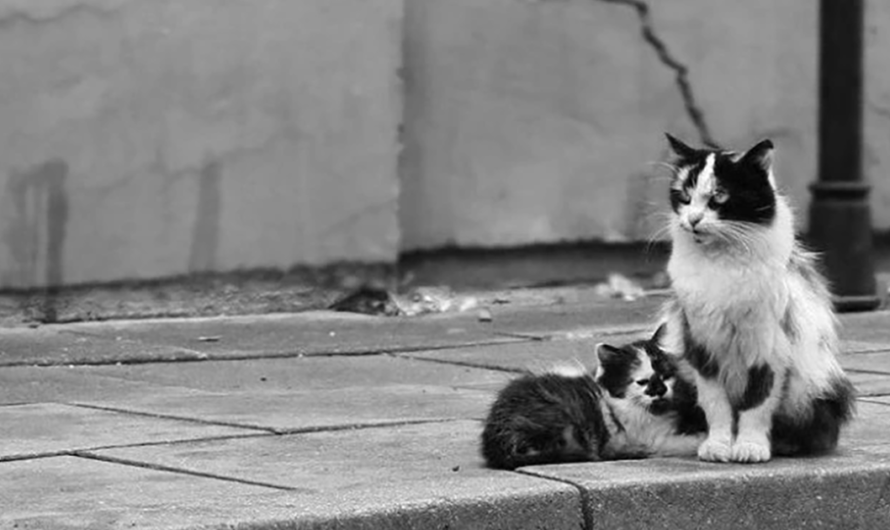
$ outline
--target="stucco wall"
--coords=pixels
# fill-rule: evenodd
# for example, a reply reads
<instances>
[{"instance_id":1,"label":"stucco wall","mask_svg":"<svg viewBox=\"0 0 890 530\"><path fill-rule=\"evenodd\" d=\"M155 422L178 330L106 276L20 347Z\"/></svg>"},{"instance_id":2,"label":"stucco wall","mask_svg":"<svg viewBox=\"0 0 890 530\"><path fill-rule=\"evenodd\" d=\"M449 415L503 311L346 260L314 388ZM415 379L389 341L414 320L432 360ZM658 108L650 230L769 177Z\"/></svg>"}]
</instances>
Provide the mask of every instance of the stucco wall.
<instances>
[{"instance_id":1,"label":"stucco wall","mask_svg":"<svg viewBox=\"0 0 890 530\"><path fill-rule=\"evenodd\" d=\"M816 177L817 133L818 3L807 0L669 0L644 2L635 0L451 0L415 0L406 5L406 149L402 164L401 222L406 250L450 245L495 246L582 239L637 240L650 238L663 224L667 174L649 162L665 159L664 130L694 142L709 134L722 145L740 149L766 136L778 143L777 170L780 183L793 198L805 226L809 184ZM890 229L890 87L890 72L885 65L890 47L890 5L880 0L868 4L866 172L874 186L874 221L879 230ZM649 17L642 17L636 6L649 5Z\"/></svg>"},{"instance_id":2,"label":"stucco wall","mask_svg":"<svg viewBox=\"0 0 890 530\"><path fill-rule=\"evenodd\" d=\"M196 271L327 263L334 260L393 261L398 251L397 198L397 129L401 114L401 88L397 73L400 61L402 2L398 0L0 0L0 247L0 288L166 276Z\"/></svg>"},{"instance_id":3,"label":"stucco wall","mask_svg":"<svg viewBox=\"0 0 890 530\"><path fill-rule=\"evenodd\" d=\"M807 186L816 176L818 4L809 0L447 0L0 0L0 257L0 288L171 276L194 271L323 264L341 260L393 262L399 251L444 246L506 246L570 240L640 241L656 234L664 219L666 173L653 163L666 157L663 130L695 142L707 136L737 149L768 135L778 143L778 177L806 220ZM872 197L876 229L890 230L890 70L884 66L890 49L890 3L868 0L865 173L875 187Z\"/></svg>"}]
</instances>

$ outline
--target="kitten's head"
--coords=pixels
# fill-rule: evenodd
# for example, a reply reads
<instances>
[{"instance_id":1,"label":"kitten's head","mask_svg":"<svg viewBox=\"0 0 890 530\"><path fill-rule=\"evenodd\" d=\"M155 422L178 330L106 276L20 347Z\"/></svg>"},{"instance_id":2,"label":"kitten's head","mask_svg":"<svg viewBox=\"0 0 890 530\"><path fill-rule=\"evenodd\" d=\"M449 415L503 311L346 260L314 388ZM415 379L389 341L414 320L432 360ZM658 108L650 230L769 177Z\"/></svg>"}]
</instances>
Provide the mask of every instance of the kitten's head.
<instances>
[{"instance_id":1,"label":"kitten's head","mask_svg":"<svg viewBox=\"0 0 890 530\"><path fill-rule=\"evenodd\" d=\"M614 398L625 399L654 414L662 414L672 409L675 393L677 370L677 363L659 347L658 343L664 331L664 326L660 326L651 339L638 341L619 347L600 343L597 348L599 363L596 380Z\"/></svg>"},{"instance_id":2,"label":"kitten's head","mask_svg":"<svg viewBox=\"0 0 890 530\"><path fill-rule=\"evenodd\" d=\"M538 375L529 374L511 381L498 395L489 413L482 435L482 453L490 467L506 469L529 465L599 460L599 452L607 437L599 403L601 391L590 373L571 375L547 373Z\"/></svg>"},{"instance_id":3,"label":"kitten's head","mask_svg":"<svg viewBox=\"0 0 890 530\"><path fill-rule=\"evenodd\" d=\"M719 242L745 241L745 234L758 227L769 227L775 219L777 210L777 196L772 170L773 143L767 139L756 144L744 153L690 147L678 139L668 134L667 138L675 156L674 165L675 171L670 187L670 203L675 216L676 225L700 244Z\"/></svg>"}]
</instances>

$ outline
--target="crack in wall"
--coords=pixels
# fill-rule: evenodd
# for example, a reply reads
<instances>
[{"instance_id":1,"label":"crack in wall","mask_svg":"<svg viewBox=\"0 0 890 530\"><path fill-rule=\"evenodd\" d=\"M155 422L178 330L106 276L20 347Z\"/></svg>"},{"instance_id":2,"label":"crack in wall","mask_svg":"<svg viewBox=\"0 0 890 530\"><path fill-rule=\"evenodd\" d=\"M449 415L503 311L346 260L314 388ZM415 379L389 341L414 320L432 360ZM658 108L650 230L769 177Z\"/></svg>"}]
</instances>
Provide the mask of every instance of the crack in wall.
<instances>
[{"instance_id":1,"label":"crack in wall","mask_svg":"<svg viewBox=\"0 0 890 530\"><path fill-rule=\"evenodd\" d=\"M684 103L686 111L692 123L696 129L703 144L713 147L719 146L712 135L705 119L703 112L696 102L692 87L688 77L688 67L680 62L670 51L664 41L655 31L649 5L641 0L597 0L604 3L621 4L634 8L640 21L641 33L644 39L655 51L660 61L669 68L675 72L675 79Z\"/></svg>"},{"instance_id":2,"label":"crack in wall","mask_svg":"<svg viewBox=\"0 0 890 530\"><path fill-rule=\"evenodd\" d=\"M34 26L49 24L79 14L87 14L102 18L107 18L115 16L125 2L119 2L114 5L96 5L83 1L64 6L42 6L36 2L31 5L15 6L0 10L0 29L14 26L20 23Z\"/></svg>"}]
</instances>

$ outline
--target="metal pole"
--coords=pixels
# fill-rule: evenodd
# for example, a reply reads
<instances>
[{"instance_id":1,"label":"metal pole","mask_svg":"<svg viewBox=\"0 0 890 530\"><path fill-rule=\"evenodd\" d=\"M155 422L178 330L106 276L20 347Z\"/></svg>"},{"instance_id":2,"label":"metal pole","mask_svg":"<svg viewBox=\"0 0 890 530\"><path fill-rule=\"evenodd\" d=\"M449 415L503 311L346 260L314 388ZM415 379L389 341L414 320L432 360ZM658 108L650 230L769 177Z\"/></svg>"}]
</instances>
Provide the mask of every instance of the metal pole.
<instances>
[{"instance_id":1,"label":"metal pole","mask_svg":"<svg viewBox=\"0 0 890 530\"><path fill-rule=\"evenodd\" d=\"M810 187L813 195L810 210L809 240L822 253L825 271L832 285L836 308L840 311L870 310L880 306L881 299L877 296L872 253L872 231L870 207L868 201L870 186L862 177L863 22L863 0L820 0L819 131L819 180Z\"/></svg>"}]
</instances>

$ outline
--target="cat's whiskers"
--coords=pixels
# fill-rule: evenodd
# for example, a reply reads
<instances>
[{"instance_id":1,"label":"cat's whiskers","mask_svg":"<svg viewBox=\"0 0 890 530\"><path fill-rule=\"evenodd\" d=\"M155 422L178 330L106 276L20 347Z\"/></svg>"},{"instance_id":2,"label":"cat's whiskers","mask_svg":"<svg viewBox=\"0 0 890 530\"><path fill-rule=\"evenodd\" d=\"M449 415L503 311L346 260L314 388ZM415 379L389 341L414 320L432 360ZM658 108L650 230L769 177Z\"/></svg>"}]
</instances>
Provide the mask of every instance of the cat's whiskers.
<instances>
[{"instance_id":1,"label":"cat's whiskers","mask_svg":"<svg viewBox=\"0 0 890 530\"><path fill-rule=\"evenodd\" d=\"M743 227L741 227L731 222L723 221L720 226L720 229L715 232L722 239L729 243L735 243L743 247L746 252L750 253L752 250L752 244L754 243L754 239L750 233Z\"/></svg>"},{"instance_id":2,"label":"cat's whiskers","mask_svg":"<svg viewBox=\"0 0 890 530\"><path fill-rule=\"evenodd\" d=\"M668 169L674 176L680 171L680 167L663 161L649 161L647 165L664 168Z\"/></svg>"},{"instance_id":3,"label":"cat's whiskers","mask_svg":"<svg viewBox=\"0 0 890 530\"><path fill-rule=\"evenodd\" d=\"M671 228L670 220L668 218L667 222L662 223L647 239L645 250L647 254L657 242L658 243L664 239L669 239Z\"/></svg>"}]
</instances>

